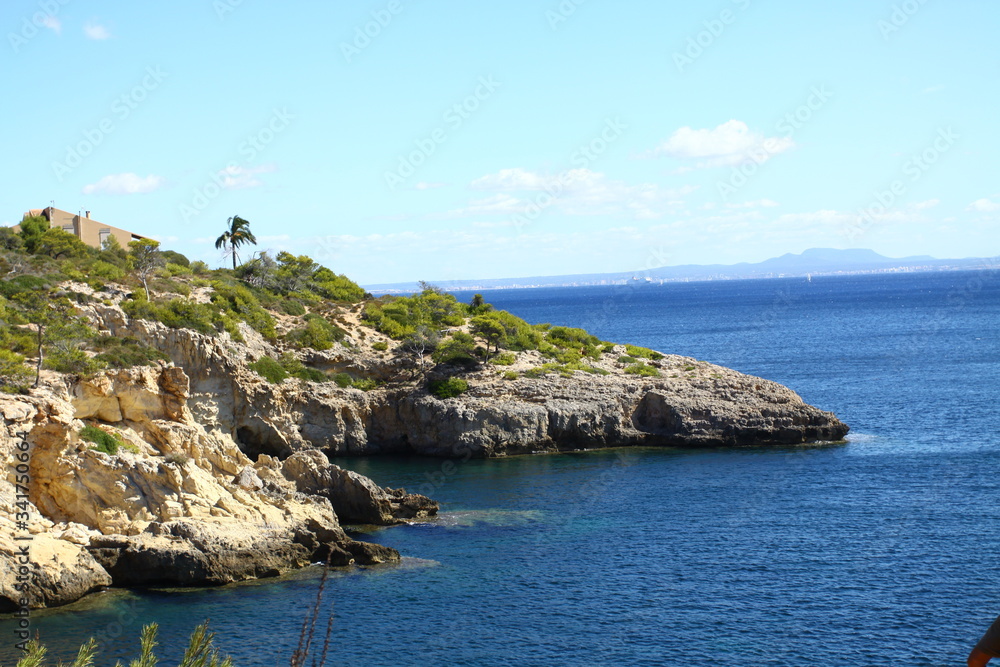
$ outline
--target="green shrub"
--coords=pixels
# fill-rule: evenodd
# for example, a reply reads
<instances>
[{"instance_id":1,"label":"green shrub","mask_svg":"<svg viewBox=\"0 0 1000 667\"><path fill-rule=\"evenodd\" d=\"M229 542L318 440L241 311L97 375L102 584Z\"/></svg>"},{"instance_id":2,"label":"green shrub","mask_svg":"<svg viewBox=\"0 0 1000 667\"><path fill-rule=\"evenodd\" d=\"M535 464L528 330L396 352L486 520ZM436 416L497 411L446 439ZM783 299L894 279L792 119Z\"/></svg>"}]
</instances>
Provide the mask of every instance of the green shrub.
<instances>
[{"instance_id":1,"label":"green shrub","mask_svg":"<svg viewBox=\"0 0 1000 667\"><path fill-rule=\"evenodd\" d=\"M131 337L120 337L109 335L96 337L93 342L94 346L100 353L94 358L112 368L127 368L145 365L154 366L158 360L170 360L166 354Z\"/></svg>"},{"instance_id":2,"label":"green shrub","mask_svg":"<svg viewBox=\"0 0 1000 667\"><path fill-rule=\"evenodd\" d=\"M347 373L342 372L336 374L333 378L334 382L339 386L337 387L346 388L352 386L353 382L353 378Z\"/></svg>"},{"instance_id":3,"label":"green shrub","mask_svg":"<svg viewBox=\"0 0 1000 667\"><path fill-rule=\"evenodd\" d=\"M281 310L285 313L292 316L301 316L306 313L306 309L300 300L293 298L281 299L280 306Z\"/></svg>"},{"instance_id":4,"label":"green shrub","mask_svg":"<svg viewBox=\"0 0 1000 667\"><path fill-rule=\"evenodd\" d=\"M530 369L523 374L527 377L534 378L539 378L549 373L557 373L561 376L567 378L572 376L574 372L579 371L595 374L604 375L610 374L603 369L582 363L578 361L573 363L563 364L550 362L534 368Z\"/></svg>"},{"instance_id":5,"label":"green shrub","mask_svg":"<svg viewBox=\"0 0 1000 667\"><path fill-rule=\"evenodd\" d=\"M171 277L192 275L192 272L188 265L182 265L170 262L167 262L164 268Z\"/></svg>"},{"instance_id":6,"label":"green shrub","mask_svg":"<svg viewBox=\"0 0 1000 667\"><path fill-rule=\"evenodd\" d=\"M352 386L357 389L365 391L369 391L374 389L378 386L375 380L371 378L361 378L353 381Z\"/></svg>"},{"instance_id":7,"label":"green shrub","mask_svg":"<svg viewBox=\"0 0 1000 667\"><path fill-rule=\"evenodd\" d=\"M198 275L199 276L208 274L210 270L209 266L205 262L198 260L196 260L189 265L194 275Z\"/></svg>"},{"instance_id":8,"label":"green shrub","mask_svg":"<svg viewBox=\"0 0 1000 667\"><path fill-rule=\"evenodd\" d=\"M95 443L91 449L113 455L117 455L119 448L124 444L118 435L93 426L85 426L80 432L80 438L85 441Z\"/></svg>"},{"instance_id":9,"label":"green shrub","mask_svg":"<svg viewBox=\"0 0 1000 667\"><path fill-rule=\"evenodd\" d=\"M519 374L515 371L506 371L503 376L505 380L516 380L519 378Z\"/></svg>"},{"instance_id":10,"label":"green shrub","mask_svg":"<svg viewBox=\"0 0 1000 667\"><path fill-rule=\"evenodd\" d=\"M288 375L305 381L322 382L328 381L326 374L319 370L314 368L305 366L294 354L286 352L281 357L278 362Z\"/></svg>"},{"instance_id":11,"label":"green shrub","mask_svg":"<svg viewBox=\"0 0 1000 667\"><path fill-rule=\"evenodd\" d=\"M476 364L475 353L475 342L471 335L461 332L457 332L451 337L440 343L432 354L432 359L439 364Z\"/></svg>"},{"instance_id":12,"label":"green shrub","mask_svg":"<svg viewBox=\"0 0 1000 667\"><path fill-rule=\"evenodd\" d=\"M440 399L445 399L458 396L468 390L468 384L466 380L454 377L450 377L445 379L432 380L428 385L428 389L431 394Z\"/></svg>"},{"instance_id":13,"label":"green shrub","mask_svg":"<svg viewBox=\"0 0 1000 667\"><path fill-rule=\"evenodd\" d=\"M164 457L164 461L169 464L175 464L181 467L185 466L189 460L189 459L185 454L177 452L178 453L169 453Z\"/></svg>"},{"instance_id":14,"label":"green shrub","mask_svg":"<svg viewBox=\"0 0 1000 667\"><path fill-rule=\"evenodd\" d=\"M616 344L607 342L602 345L601 349L602 353L607 354L613 353L616 346Z\"/></svg>"},{"instance_id":15,"label":"green shrub","mask_svg":"<svg viewBox=\"0 0 1000 667\"><path fill-rule=\"evenodd\" d=\"M172 264L188 270L191 264L187 257L180 253L170 250L162 250L160 255L168 267Z\"/></svg>"},{"instance_id":16,"label":"green shrub","mask_svg":"<svg viewBox=\"0 0 1000 667\"><path fill-rule=\"evenodd\" d=\"M664 355L648 348L631 345L626 345L626 353L633 357L643 358L653 360L659 360L664 358Z\"/></svg>"},{"instance_id":17,"label":"green shrub","mask_svg":"<svg viewBox=\"0 0 1000 667\"><path fill-rule=\"evenodd\" d=\"M82 349L77 347L51 349L43 362L45 367L61 373L80 375L89 375L101 369L104 365L101 361L91 357Z\"/></svg>"},{"instance_id":18,"label":"green shrub","mask_svg":"<svg viewBox=\"0 0 1000 667\"><path fill-rule=\"evenodd\" d=\"M249 365L249 367L272 384L279 384L289 377L288 371L276 360L268 356L264 356Z\"/></svg>"},{"instance_id":19,"label":"green shrub","mask_svg":"<svg viewBox=\"0 0 1000 667\"><path fill-rule=\"evenodd\" d=\"M407 297L386 296L366 304L363 313L363 321L382 333L393 338L400 339L410 335L422 326L435 330L448 326L459 326L464 323L468 308L465 304L459 303L453 295L443 293L432 288L427 288L422 293Z\"/></svg>"},{"instance_id":20,"label":"green shrub","mask_svg":"<svg viewBox=\"0 0 1000 667\"><path fill-rule=\"evenodd\" d=\"M7 393L24 393L27 389L33 375L32 371L24 364L24 356L7 349L0 349L0 391Z\"/></svg>"},{"instance_id":21,"label":"green shrub","mask_svg":"<svg viewBox=\"0 0 1000 667\"><path fill-rule=\"evenodd\" d=\"M627 366L625 369L625 373L651 377L658 377L660 374L656 368L643 363L638 363Z\"/></svg>"},{"instance_id":22,"label":"green shrub","mask_svg":"<svg viewBox=\"0 0 1000 667\"><path fill-rule=\"evenodd\" d=\"M620 356L617 361L618 363L623 364L633 364L639 362L636 358L629 356Z\"/></svg>"},{"instance_id":23,"label":"green shrub","mask_svg":"<svg viewBox=\"0 0 1000 667\"><path fill-rule=\"evenodd\" d=\"M90 276L118 282L125 278L126 272L121 268L108 262L101 260L96 260L90 264L87 270Z\"/></svg>"},{"instance_id":24,"label":"green shrub","mask_svg":"<svg viewBox=\"0 0 1000 667\"><path fill-rule=\"evenodd\" d=\"M9 298L17 294L25 292L42 291L47 290L49 281L38 276L30 275L23 275L7 280L0 281L0 295Z\"/></svg>"},{"instance_id":25,"label":"green shrub","mask_svg":"<svg viewBox=\"0 0 1000 667\"><path fill-rule=\"evenodd\" d=\"M286 336L286 340L298 348L311 348L317 350L326 350L331 348L335 342L343 341L347 332L341 328L332 324L323 316L316 314L310 314L306 316L306 323L304 327L289 332Z\"/></svg>"},{"instance_id":26,"label":"green shrub","mask_svg":"<svg viewBox=\"0 0 1000 667\"><path fill-rule=\"evenodd\" d=\"M388 350L388 344L384 341L379 341L372 344L372 348L377 351L381 351L383 352Z\"/></svg>"},{"instance_id":27,"label":"green shrub","mask_svg":"<svg viewBox=\"0 0 1000 667\"><path fill-rule=\"evenodd\" d=\"M231 313L237 318L245 322L252 328L269 340L274 340L276 336L274 319L260 304L253 292L245 286L237 284L227 284L221 281L216 281L212 285L215 290L211 297L211 302L225 311Z\"/></svg>"},{"instance_id":28,"label":"green shrub","mask_svg":"<svg viewBox=\"0 0 1000 667\"><path fill-rule=\"evenodd\" d=\"M498 365L505 366L513 365L516 361L516 355L510 352L506 352L495 356L491 359L491 363Z\"/></svg>"}]
</instances>

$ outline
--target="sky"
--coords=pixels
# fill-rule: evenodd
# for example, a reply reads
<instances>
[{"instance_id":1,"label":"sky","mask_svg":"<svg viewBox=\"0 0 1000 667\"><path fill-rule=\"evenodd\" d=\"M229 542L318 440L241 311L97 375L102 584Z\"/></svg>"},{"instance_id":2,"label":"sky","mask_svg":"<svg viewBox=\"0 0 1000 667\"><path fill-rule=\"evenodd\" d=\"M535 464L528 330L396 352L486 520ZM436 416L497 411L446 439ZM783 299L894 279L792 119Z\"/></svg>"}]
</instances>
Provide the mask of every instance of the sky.
<instances>
[{"instance_id":1,"label":"sky","mask_svg":"<svg viewBox=\"0 0 1000 667\"><path fill-rule=\"evenodd\" d=\"M0 132L5 158L0 165L0 224L16 224L27 209L54 206L161 240L164 247L220 267L229 262L213 245L233 214L249 220L260 250L302 253L364 284L632 271L682 264L753 262L814 247L869 248L888 256L930 255L942 258L1000 255L1000 184L997 180L1000 4L992 0L844 0L834 3L734 0L691 3L660 0L351 1L184 0L124 3L96 0L5 0L0 7L2 78L7 95Z\"/></svg>"}]
</instances>

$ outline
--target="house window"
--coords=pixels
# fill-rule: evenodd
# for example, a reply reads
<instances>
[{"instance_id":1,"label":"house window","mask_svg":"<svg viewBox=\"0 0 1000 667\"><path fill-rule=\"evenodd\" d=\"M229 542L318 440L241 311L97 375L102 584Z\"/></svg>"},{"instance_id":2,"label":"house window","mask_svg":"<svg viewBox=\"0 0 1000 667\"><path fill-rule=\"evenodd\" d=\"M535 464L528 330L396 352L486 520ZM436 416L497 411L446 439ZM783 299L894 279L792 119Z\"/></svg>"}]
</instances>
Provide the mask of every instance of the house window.
<instances>
[{"instance_id":1,"label":"house window","mask_svg":"<svg viewBox=\"0 0 1000 667\"><path fill-rule=\"evenodd\" d=\"M102 248L105 243L110 236L111 232L110 228L99 229L99 241Z\"/></svg>"},{"instance_id":2,"label":"house window","mask_svg":"<svg viewBox=\"0 0 1000 667\"><path fill-rule=\"evenodd\" d=\"M73 224L69 224L67 225L63 225L62 227L63 231L70 232L68 233L73 233L75 232L75 228Z\"/></svg>"}]
</instances>

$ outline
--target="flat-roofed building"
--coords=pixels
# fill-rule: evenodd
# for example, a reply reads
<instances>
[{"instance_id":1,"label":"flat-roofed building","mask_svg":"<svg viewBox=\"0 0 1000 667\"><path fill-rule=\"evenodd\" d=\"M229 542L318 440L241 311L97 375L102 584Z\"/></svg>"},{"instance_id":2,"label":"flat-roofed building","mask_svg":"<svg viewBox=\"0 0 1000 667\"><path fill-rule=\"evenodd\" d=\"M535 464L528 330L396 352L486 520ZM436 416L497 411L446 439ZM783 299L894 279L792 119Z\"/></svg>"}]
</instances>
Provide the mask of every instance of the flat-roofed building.
<instances>
[{"instance_id":1,"label":"flat-roofed building","mask_svg":"<svg viewBox=\"0 0 1000 667\"><path fill-rule=\"evenodd\" d=\"M130 231L104 224L90 218L90 211L86 211L86 215L79 215L51 207L41 209L33 209L25 213L25 216L43 216L49 221L51 227L61 229L74 235L86 244L95 248L101 248L105 240L110 236L114 236L120 245L127 248L127 244L131 241L149 238ZM12 229L19 231L21 225L16 225Z\"/></svg>"}]
</instances>

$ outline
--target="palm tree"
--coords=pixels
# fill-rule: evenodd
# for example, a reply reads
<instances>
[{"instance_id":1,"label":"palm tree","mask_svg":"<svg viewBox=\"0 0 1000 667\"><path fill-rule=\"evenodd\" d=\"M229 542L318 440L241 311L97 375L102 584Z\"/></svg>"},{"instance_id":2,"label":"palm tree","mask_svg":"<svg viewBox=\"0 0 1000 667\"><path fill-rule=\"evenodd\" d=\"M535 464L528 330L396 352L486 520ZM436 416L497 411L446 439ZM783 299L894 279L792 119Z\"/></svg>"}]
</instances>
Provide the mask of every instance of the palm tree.
<instances>
[{"instance_id":1,"label":"palm tree","mask_svg":"<svg viewBox=\"0 0 1000 667\"><path fill-rule=\"evenodd\" d=\"M224 248L228 245L233 257L233 270L237 268L238 255L236 251L238 247L247 243L256 245L257 242L255 237L249 228L250 222L237 215L226 220L229 227L215 242L216 249Z\"/></svg>"}]
</instances>

